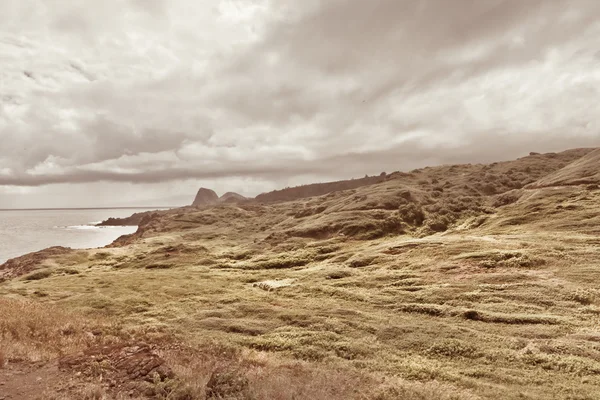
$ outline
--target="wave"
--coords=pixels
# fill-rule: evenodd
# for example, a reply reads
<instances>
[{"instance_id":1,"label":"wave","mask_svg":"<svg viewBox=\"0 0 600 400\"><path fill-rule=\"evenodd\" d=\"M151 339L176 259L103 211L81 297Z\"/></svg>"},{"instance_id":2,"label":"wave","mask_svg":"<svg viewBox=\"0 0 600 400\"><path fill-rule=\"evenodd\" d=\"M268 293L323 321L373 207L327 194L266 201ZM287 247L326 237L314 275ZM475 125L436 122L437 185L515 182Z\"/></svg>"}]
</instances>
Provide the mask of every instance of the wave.
<instances>
[{"instance_id":1,"label":"wave","mask_svg":"<svg viewBox=\"0 0 600 400\"><path fill-rule=\"evenodd\" d=\"M97 230L101 228L91 225L73 225L75 226L70 226L62 227L63 229L76 230Z\"/></svg>"},{"instance_id":2,"label":"wave","mask_svg":"<svg viewBox=\"0 0 600 400\"><path fill-rule=\"evenodd\" d=\"M89 225L83 225L61 226L55 226L56 229L78 230L104 230L117 229L130 228L132 227L124 226L99 226L91 225L87 224Z\"/></svg>"}]
</instances>

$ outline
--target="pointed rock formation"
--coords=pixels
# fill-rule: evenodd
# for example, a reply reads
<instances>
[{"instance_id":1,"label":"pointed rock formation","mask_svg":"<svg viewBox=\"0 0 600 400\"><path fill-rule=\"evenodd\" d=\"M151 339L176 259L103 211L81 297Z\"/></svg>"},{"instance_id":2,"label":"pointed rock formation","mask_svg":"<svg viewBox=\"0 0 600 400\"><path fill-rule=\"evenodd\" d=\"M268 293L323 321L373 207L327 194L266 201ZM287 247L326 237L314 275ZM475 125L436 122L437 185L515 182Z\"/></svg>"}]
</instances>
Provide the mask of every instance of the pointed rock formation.
<instances>
[{"instance_id":1,"label":"pointed rock formation","mask_svg":"<svg viewBox=\"0 0 600 400\"><path fill-rule=\"evenodd\" d=\"M192 206L196 207L213 204L219 201L218 195L212 190L204 188L200 188L192 205Z\"/></svg>"}]
</instances>

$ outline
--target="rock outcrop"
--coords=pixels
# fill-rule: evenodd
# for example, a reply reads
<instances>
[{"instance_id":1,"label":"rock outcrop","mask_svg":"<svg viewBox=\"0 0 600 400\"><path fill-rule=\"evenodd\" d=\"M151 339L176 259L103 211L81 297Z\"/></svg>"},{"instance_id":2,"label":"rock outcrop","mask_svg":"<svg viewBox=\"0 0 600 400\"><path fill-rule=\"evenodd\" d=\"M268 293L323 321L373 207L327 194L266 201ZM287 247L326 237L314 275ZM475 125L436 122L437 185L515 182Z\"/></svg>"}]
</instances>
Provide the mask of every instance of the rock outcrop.
<instances>
[{"instance_id":1,"label":"rock outcrop","mask_svg":"<svg viewBox=\"0 0 600 400\"><path fill-rule=\"evenodd\" d=\"M149 211L147 212L135 213L129 217L123 218L115 218L111 217L95 226L138 226L143 219L153 213L153 211Z\"/></svg>"},{"instance_id":2,"label":"rock outcrop","mask_svg":"<svg viewBox=\"0 0 600 400\"><path fill-rule=\"evenodd\" d=\"M46 260L73 252L72 248L58 247L52 247L9 260L0 266L0 281L7 279L11 279L25 275L39 268Z\"/></svg>"},{"instance_id":3,"label":"rock outcrop","mask_svg":"<svg viewBox=\"0 0 600 400\"><path fill-rule=\"evenodd\" d=\"M92 347L79 354L64 357L59 360L59 369L65 371L76 371L91 378L97 374L98 365L104 366L103 374L110 386L118 388L128 386L137 381L146 381L150 382L163 381L174 377L174 373L164 360L154 350L150 345L141 343L111 345Z\"/></svg>"},{"instance_id":4,"label":"rock outcrop","mask_svg":"<svg viewBox=\"0 0 600 400\"><path fill-rule=\"evenodd\" d=\"M218 195L212 190L204 188L200 188L196 196L192 206L196 207L208 205L216 203L219 201Z\"/></svg>"}]
</instances>

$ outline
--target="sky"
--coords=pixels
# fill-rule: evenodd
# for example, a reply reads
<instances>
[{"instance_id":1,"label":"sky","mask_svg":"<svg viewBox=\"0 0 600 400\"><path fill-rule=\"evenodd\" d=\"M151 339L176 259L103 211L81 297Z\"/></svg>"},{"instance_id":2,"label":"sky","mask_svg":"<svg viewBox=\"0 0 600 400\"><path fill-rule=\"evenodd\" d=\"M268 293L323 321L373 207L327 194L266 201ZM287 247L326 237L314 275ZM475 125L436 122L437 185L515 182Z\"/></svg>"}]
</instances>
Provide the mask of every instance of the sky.
<instances>
[{"instance_id":1,"label":"sky","mask_svg":"<svg viewBox=\"0 0 600 400\"><path fill-rule=\"evenodd\" d=\"M230 190L249 196L288 186L370 175L439 164L498 161L520 157L532 151L541 152L600 146L600 1L594 0L213 0L1 0L0 5L0 208L180 205L191 203L199 187L209 187L221 194Z\"/></svg>"}]
</instances>

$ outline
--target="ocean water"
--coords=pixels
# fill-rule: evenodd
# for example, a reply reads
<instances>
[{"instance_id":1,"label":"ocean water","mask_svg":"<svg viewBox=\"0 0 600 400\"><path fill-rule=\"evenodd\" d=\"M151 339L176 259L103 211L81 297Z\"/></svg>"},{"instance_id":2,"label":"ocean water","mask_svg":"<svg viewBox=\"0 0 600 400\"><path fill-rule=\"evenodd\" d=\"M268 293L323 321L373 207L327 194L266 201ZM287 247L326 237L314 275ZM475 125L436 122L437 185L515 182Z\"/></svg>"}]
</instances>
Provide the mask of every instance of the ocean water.
<instances>
[{"instance_id":1,"label":"ocean water","mask_svg":"<svg viewBox=\"0 0 600 400\"><path fill-rule=\"evenodd\" d=\"M147 211L147 209L63 209L59 210L0 210L0 265L9 259L28 253L44 249L53 246L61 246L75 248L93 248L102 247L110 243L122 235L134 233L138 228L132 226L126 227L96 227L92 225L111 217L124 218L136 212Z\"/></svg>"}]
</instances>

